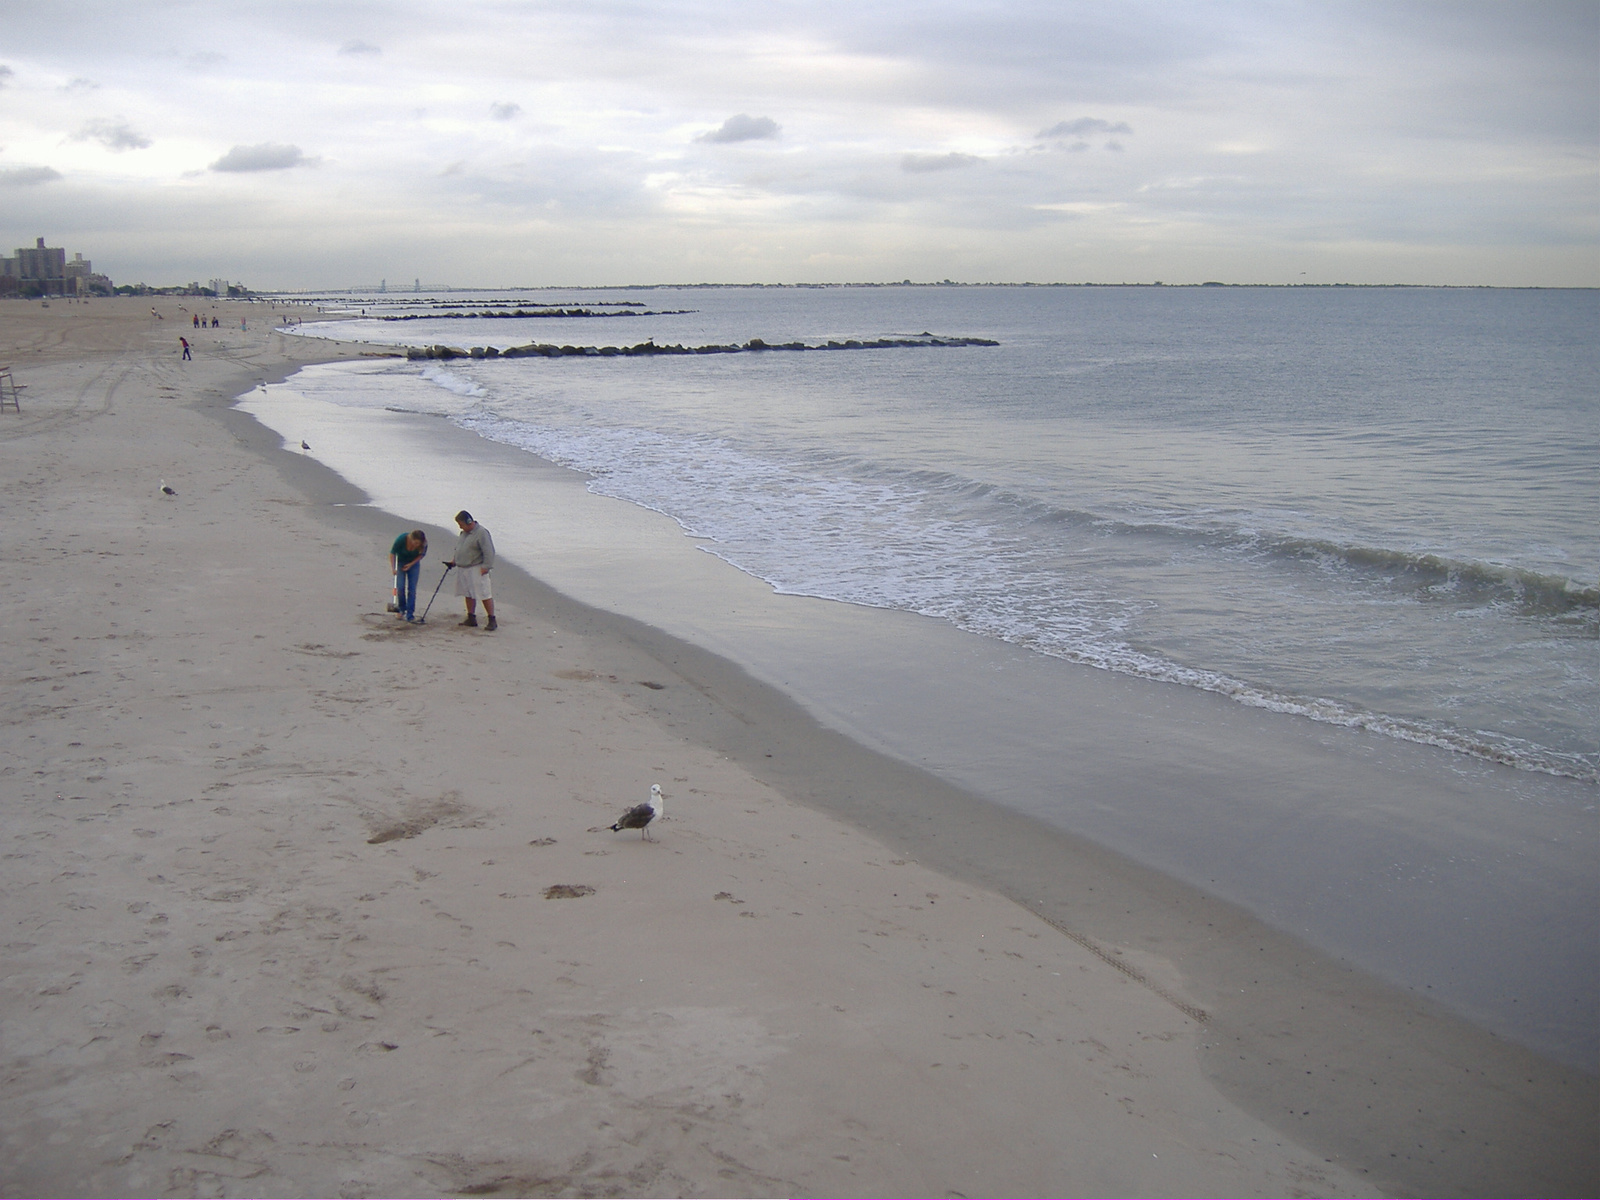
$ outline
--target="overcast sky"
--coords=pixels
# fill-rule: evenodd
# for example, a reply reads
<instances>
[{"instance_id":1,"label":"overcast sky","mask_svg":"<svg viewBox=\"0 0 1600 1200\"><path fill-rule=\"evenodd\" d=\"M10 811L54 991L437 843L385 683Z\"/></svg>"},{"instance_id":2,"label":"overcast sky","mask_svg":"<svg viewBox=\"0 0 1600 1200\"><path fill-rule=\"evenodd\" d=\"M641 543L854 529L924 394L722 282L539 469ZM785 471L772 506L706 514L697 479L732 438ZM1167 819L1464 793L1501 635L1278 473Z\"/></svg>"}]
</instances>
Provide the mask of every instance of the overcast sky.
<instances>
[{"instance_id":1,"label":"overcast sky","mask_svg":"<svg viewBox=\"0 0 1600 1200\"><path fill-rule=\"evenodd\" d=\"M1392 282L1559 286L1600 284L1600 3L1534 2L925 0L598 0L405 2L105 3L0 0L0 246L48 244L83 253L117 282L175 283L220 276L259 288L318 288L372 283L501 286L679 282L940 281Z\"/></svg>"}]
</instances>

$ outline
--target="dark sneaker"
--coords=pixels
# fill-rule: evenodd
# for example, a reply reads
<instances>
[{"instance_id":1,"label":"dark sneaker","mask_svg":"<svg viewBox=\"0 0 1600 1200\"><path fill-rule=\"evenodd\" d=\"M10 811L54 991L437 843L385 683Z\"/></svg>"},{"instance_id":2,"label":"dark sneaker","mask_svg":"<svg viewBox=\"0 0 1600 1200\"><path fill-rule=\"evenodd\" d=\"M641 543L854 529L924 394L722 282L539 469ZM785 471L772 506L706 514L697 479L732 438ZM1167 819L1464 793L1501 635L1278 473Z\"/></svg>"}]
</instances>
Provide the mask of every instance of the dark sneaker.
<instances>
[{"instance_id":1,"label":"dark sneaker","mask_svg":"<svg viewBox=\"0 0 1600 1200\"><path fill-rule=\"evenodd\" d=\"M478 623L475 615L467 617L459 623L460 626L465 627L477 627Z\"/></svg>"},{"instance_id":2,"label":"dark sneaker","mask_svg":"<svg viewBox=\"0 0 1600 1200\"><path fill-rule=\"evenodd\" d=\"M486 631L493 631L498 628L497 619L493 616L489 616L487 620Z\"/></svg>"}]
</instances>

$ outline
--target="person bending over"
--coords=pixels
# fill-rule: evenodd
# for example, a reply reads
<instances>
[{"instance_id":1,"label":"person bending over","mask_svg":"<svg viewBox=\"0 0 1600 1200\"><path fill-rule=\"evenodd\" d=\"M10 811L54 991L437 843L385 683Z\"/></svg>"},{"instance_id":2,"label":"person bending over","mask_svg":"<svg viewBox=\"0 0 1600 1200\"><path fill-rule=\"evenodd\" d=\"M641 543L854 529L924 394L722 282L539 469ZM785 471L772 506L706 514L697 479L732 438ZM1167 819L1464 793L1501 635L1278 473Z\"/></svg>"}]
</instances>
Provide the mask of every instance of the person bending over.
<instances>
[{"instance_id":1,"label":"person bending over","mask_svg":"<svg viewBox=\"0 0 1600 1200\"><path fill-rule=\"evenodd\" d=\"M397 614L403 616L406 621L413 621L421 563L427 552L427 542L425 532L418 529L399 535L395 540L390 550L391 568L397 580Z\"/></svg>"}]
</instances>

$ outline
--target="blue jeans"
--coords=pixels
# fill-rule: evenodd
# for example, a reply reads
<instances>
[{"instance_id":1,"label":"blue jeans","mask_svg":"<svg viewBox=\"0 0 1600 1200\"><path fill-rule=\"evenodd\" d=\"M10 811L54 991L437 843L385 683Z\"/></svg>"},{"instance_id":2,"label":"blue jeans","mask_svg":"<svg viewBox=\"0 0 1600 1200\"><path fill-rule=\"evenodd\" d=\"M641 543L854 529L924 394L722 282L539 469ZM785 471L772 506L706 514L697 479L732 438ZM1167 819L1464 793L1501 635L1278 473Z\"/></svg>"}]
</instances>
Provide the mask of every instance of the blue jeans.
<instances>
[{"instance_id":1,"label":"blue jeans","mask_svg":"<svg viewBox=\"0 0 1600 1200\"><path fill-rule=\"evenodd\" d=\"M420 575L421 559L399 571L397 576L398 592L397 600L398 610L408 618L413 617L417 596L417 589Z\"/></svg>"}]
</instances>

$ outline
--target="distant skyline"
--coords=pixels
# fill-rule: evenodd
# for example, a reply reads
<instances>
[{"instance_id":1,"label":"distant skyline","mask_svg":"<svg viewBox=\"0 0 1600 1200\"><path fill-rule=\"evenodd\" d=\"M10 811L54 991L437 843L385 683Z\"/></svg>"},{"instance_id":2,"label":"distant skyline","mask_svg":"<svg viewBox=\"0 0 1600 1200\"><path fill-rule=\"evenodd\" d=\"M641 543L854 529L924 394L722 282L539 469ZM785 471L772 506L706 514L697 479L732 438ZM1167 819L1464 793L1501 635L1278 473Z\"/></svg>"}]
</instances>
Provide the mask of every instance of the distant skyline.
<instances>
[{"instance_id":1,"label":"distant skyline","mask_svg":"<svg viewBox=\"0 0 1600 1200\"><path fill-rule=\"evenodd\" d=\"M118 283L170 284L220 276L262 290L432 283L468 287L917 281L1380 283L1515 286L1600 286L1600 3L1562 2L1304 2L728 3L717 0L556 0L546 3L3 3L0 42L0 252L45 240L81 252Z\"/></svg>"}]
</instances>

